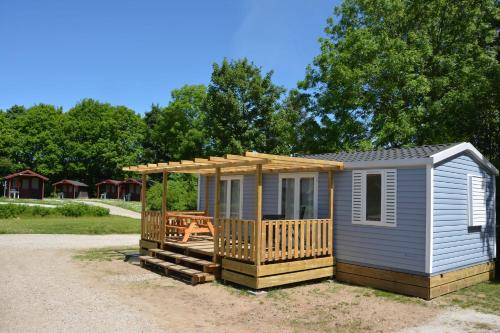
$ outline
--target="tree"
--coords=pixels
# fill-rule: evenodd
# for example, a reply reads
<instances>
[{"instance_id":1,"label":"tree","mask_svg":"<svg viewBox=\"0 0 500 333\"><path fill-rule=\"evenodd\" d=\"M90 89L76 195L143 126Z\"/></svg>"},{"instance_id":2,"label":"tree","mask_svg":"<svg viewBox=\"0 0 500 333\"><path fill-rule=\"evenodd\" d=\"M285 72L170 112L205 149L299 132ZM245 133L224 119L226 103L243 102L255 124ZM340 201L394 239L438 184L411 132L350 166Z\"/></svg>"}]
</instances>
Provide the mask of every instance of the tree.
<instances>
[{"instance_id":1,"label":"tree","mask_svg":"<svg viewBox=\"0 0 500 333\"><path fill-rule=\"evenodd\" d=\"M205 104L203 108L206 114L205 123L205 129L209 137L208 152L213 154L234 153L242 153L247 150L256 150L260 152L272 152L277 149L281 142L273 125L274 118L280 109L280 99L285 90L272 82L272 71L262 75L260 69L246 59L231 61L225 59L221 64L214 64Z\"/></svg>"},{"instance_id":2,"label":"tree","mask_svg":"<svg viewBox=\"0 0 500 333\"><path fill-rule=\"evenodd\" d=\"M171 92L171 101L165 108L161 108L157 105L153 105L151 111L145 114L145 118L147 129L145 148L148 159L156 161L164 161L186 159L190 159L203 154L206 143L206 137L203 128L203 121L204 115L202 109L203 104L206 98L206 87L203 85L186 85Z\"/></svg>"},{"instance_id":3,"label":"tree","mask_svg":"<svg viewBox=\"0 0 500 333\"><path fill-rule=\"evenodd\" d=\"M64 148L65 176L86 181L91 186L104 178L123 178L122 166L136 165L142 158L142 145L144 138L145 126L143 120L133 111L123 106L115 106L90 99L85 99L67 112L67 119L65 129L67 140Z\"/></svg>"},{"instance_id":4,"label":"tree","mask_svg":"<svg viewBox=\"0 0 500 333\"><path fill-rule=\"evenodd\" d=\"M311 99L309 106L316 116L330 143L323 150L331 150L367 147L371 145L387 147L459 141L471 141L491 159L499 155L500 121L499 109L500 105L500 69L494 44L498 34L493 24L498 15L495 0L457 1L444 0L422 1L383 0L379 1L357 0L346 0L334 11L339 20L329 19L325 30L327 37L320 39L321 51L309 68L305 80L298 85Z\"/></svg>"}]
</instances>

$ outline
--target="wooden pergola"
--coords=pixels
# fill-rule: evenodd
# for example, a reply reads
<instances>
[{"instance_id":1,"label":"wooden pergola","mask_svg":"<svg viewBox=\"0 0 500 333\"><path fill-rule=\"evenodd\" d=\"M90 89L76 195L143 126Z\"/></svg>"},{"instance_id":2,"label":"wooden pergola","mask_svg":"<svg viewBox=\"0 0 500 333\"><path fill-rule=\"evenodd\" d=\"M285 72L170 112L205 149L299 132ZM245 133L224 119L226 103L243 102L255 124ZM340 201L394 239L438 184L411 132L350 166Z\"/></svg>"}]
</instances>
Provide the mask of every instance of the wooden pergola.
<instances>
[{"instance_id":1,"label":"wooden pergola","mask_svg":"<svg viewBox=\"0 0 500 333\"><path fill-rule=\"evenodd\" d=\"M153 235L144 240L156 241L162 249L165 241L165 230L169 229L170 220L174 215L167 211L168 173L187 173L215 177L214 210L214 262L222 260L223 278L231 280L234 273L230 265L239 265L241 269L253 272L261 265L280 270L278 262L290 260L302 260L304 265L323 265L333 263L333 214L334 186L333 177L334 171L343 170L343 162L250 152L243 155L228 154L222 157L195 158L191 160L124 167L123 171L142 173L141 199L142 203L142 235L144 235L145 222L153 226ZM328 191L329 201L328 219L275 221L262 219L262 173L287 173L290 172L328 172ZM242 175L245 174L256 174L256 187L255 220L220 219L220 211L221 175ZM146 212L146 183L148 174L159 174L163 175L163 191L161 212L157 213ZM266 285L266 280L258 274L248 273L255 276L255 281L247 285L255 287ZM205 215L208 215L208 181L204 181ZM324 277L332 272L329 268L322 268ZM277 246L282 246L279 253L275 250ZM324 258L314 259L318 255ZM238 276L232 280L241 280ZM302 238L296 233L303 233ZM287 267L286 272L292 272ZM277 229L281 230L278 236ZM316 245L313 239L317 239Z\"/></svg>"}]
</instances>

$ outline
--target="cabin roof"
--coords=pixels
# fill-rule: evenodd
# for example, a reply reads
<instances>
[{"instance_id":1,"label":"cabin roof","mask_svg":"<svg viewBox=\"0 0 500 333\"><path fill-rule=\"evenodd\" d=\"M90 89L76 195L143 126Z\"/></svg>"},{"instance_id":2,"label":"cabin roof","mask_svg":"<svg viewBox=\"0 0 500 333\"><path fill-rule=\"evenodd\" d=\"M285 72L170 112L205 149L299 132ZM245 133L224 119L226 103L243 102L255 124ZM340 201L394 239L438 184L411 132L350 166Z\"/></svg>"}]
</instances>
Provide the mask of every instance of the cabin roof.
<instances>
[{"instance_id":1,"label":"cabin roof","mask_svg":"<svg viewBox=\"0 0 500 333\"><path fill-rule=\"evenodd\" d=\"M97 185L108 184L115 185L115 186L120 184L122 182L118 180L109 179L105 179L107 180L104 180L100 182L96 183L96 187Z\"/></svg>"},{"instance_id":2,"label":"cabin roof","mask_svg":"<svg viewBox=\"0 0 500 333\"><path fill-rule=\"evenodd\" d=\"M82 187L88 187L88 185L84 183L74 180L73 180L64 179L60 181L53 184L53 185L68 184L75 186Z\"/></svg>"},{"instance_id":3,"label":"cabin roof","mask_svg":"<svg viewBox=\"0 0 500 333\"><path fill-rule=\"evenodd\" d=\"M142 185L141 181L138 180L134 178L128 178L126 179L122 181L121 180L121 184L135 184Z\"/></svg>"},{"instance_id":4,"label":"cabin roof","mask_svg":"<svg viewBox=\"0 0 500 333\"><path fill-rule=\"evenodd\" d=\"M46 181L50 180L48 178L37 173L31 170L28 169L8 175L2 178L7 179L11 179L19 176L30 177L34 177L39 178L45 181Z\"/></svg>"},{"instance_id":5,"label":"cabin roof","mask_svg":"<svg viewBox=\"0 0 500 333\"><path fill-rule=\"evenodd\" d=\"M340 152L336 153L329 153L307 155L303 157L326 160L333 160L345 162L360 162L377 161L390 160L413 159L427 158L435 154L450 148L459 144L460 143L452 143L448 144L427 145L405 148L399 148L383 149L367 151Z\"/></svg>"}]
</instances>

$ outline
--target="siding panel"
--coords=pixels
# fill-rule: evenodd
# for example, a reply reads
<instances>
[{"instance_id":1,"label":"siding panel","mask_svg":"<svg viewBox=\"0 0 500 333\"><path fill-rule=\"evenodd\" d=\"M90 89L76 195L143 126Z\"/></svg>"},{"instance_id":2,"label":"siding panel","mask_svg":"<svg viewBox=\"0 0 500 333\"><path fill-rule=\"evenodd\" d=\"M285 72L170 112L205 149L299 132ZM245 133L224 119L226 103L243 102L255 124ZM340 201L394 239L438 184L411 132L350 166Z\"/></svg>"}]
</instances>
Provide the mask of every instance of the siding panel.
<instances>
[{"instance_id":1,"label":"siding panel","mask_svg":"<svg viewBox=\"0 0 500 333\"><path fill-rule=\"evenodd\" d=\"M494 234L494 194L495 190L494 177L490 175L468 154L464 153L435 166L434 175L433 247L433 274L439 273L491 260L495 257L494 250L495 239ZM485 177L487 184L487 225L481 228L468 226L468 174Z\"/></svg>"}]
</instances>

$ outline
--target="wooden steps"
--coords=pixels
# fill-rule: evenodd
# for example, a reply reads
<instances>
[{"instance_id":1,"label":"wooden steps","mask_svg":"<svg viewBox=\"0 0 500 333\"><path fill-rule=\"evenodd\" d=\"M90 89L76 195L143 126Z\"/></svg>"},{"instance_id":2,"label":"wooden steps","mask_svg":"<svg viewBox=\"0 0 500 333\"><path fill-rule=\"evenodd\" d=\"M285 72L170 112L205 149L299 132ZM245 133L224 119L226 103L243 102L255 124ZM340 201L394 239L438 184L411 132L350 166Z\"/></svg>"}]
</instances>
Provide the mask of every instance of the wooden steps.
<instances>
[{"instance_id":1,"label":"wooden steps","mask_svg":"<svg viewBox=\"0 0 500 333\"><path fill-rule=\"evenodd\" d=\"M151 265L162 270L167 276L174 275L181 275L178 277L185 279L187 278L193 285L200 283L212 281L216 278L214 275L210 273L203 272L199 270L184 266L173 263L154 257L145 255L147 256L140 256L139 259L142 267L147 265Z\"/></svg>"},{"instance_id":2,"label":"wooden steps","mask_svg":"<svg viewBox=\"0 0 500 333\"><path fill-rule=\"evenodd\" d=\"M161 258L174 261L176 264L193 266L198 269L206 273L213 273L221 266L211 261L182 254L170 251L158 249L150 249L150 256L157 258Z\"/></svg>"}]
</instances>

